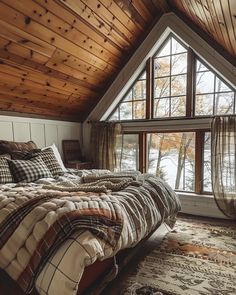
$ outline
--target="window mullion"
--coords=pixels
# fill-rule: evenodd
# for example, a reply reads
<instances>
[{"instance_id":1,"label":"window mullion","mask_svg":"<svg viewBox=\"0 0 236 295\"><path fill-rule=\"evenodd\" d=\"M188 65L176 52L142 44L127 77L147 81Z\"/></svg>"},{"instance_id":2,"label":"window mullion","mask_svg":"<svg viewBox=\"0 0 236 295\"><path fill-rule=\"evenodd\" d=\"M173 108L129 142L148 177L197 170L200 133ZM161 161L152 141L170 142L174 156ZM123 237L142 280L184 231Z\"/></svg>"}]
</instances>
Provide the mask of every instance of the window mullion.
<instances>
[{"instance_id":1,"label":"window mullion","mask_svg":"<svg viewBox=\"0 0 236 295\"><path fill-rule=\"evenodd\" d=\"M144 132L140 132L139 135L139 171L143 173L147 172L146 171L146 161L147 157L146 140L146 133Z\"/></svg>"},{"instance_id":2,"label":"window mullion","mask_svg":"<svg viewBox=\"0 0 236 295\"><path fill-rule=\"evenodd\" d=\"M152 58L149 58L146 63L146 119L152 119L153 117L153 87L153 62Z\"/></svg>"},{"instance_id":3,"label":"window mullion","mask_svg":"<svg viewBox=\"0 0 236 295\"><path fill-rule=\"evenodd\" d=\"M200 194L203 190L203 161L204 143L204 134L205 132L201 130L198 130L196 133L195 154L195 192Z\"/></svg>"},{"instance_id":4,"label":"window mullion","mask_svg":"<svg viewBox=\"0 0 236 295\"><path fill-rule=\"evenodd\" d=\"M195 76L195 58L193 50L190 48L188 48L187 61L187 90L186 95L187 93L186 102L186 116L188 117L192 117L193 115L193 108L194 102L193 91L195 83L194 74Z\"/></svg>"}]
</instances>

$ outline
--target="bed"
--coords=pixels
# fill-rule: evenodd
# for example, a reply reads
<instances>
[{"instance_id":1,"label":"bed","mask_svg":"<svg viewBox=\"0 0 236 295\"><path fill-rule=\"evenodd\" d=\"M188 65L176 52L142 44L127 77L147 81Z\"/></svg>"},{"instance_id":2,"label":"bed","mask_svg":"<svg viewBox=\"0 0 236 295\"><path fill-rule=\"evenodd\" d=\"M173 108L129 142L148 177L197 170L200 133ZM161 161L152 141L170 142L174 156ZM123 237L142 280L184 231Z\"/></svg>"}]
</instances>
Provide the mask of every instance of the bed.
<instances>
[{"instance_id":1,"label":"bed","mask_svg":"<svg viewBox=\"0 0 236 295\"><path fill-rule=\"evenodd\" d=\"M40 151L32 141L24 146L20 143L11 143L9 148L2 148L0 143L0 174L0 239L0 267L20 286L24 293L29 293L35 288L39 294L83 294L102 274L105 282L114 278L118 273L117 257L122 257L127 249L134 249L159 226L164 222L171 227L175 224L176 215L180 209L179 202L173 190L162 180L152 175L143 175L138 172L132 172L112 173L106 170L66 170L54 145ZM1 166L3 171L1 175Z\"/></svg>"}]
</instances>

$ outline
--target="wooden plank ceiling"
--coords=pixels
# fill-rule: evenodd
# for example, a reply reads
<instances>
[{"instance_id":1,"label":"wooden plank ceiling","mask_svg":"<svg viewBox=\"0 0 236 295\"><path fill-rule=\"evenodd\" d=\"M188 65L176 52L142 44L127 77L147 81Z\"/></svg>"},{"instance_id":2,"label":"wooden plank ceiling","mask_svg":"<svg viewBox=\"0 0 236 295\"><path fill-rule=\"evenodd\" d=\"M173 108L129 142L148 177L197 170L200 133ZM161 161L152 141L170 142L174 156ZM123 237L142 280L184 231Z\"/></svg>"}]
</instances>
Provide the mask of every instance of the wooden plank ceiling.
<instances>
[{"instance_id":1,"label":"wooden plank ceiling","mask_svg":"<svg viewBox=\"0 0 236 295\"><path fill-rule=\"evenodd\" d=\"M223 0L219 1L201 0L83 0L0 0L0 110L63 120L83 121L105 92L118 73L163 13L173 11L191 21L199 31L203 32L219 44L225 54L231 58L235 58L236 54L235 37L236 19L235 0Z\"/></svg>"}]
</instances>

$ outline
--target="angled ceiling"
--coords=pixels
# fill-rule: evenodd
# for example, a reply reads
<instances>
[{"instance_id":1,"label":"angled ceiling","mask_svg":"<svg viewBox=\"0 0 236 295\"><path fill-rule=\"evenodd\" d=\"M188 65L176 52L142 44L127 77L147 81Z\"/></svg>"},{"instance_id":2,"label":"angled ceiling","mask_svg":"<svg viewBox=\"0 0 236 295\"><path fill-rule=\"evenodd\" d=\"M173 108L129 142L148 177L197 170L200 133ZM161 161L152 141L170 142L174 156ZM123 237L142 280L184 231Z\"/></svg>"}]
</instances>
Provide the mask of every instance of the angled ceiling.
<instances>
[{"instance_id":1,"label":"angled ceiling","mask_svg":"<svg viewBox=\"0 0 236 295\"><path fill-rule=\"evenodd\" d=\"M3 0L0 3L0 111L15 112L36 116L66 120L83 121L105 92L115 77L149 32L153 26L164 13L173 11L195 30L215 46L218 51L234 64L236 55L235 33L236 23L236 0L212 1L208 0L77 0Z\"/></svg>"}]
</instances>

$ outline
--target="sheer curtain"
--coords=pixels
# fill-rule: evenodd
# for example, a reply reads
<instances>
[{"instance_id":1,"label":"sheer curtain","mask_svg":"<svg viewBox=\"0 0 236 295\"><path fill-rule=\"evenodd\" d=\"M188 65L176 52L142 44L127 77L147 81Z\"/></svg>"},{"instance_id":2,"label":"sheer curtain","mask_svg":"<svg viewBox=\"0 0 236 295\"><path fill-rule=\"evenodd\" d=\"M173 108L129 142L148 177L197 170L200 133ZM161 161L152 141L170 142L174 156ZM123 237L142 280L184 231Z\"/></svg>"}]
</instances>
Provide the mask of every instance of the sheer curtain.
<instances>
[{"instance_id":1,"label":"sheer curtain","mask_svg":"<svg viewBox=\"0 0 236 295\"><path fill-rule=\"evenodd\" d=\"M113 122L92 122L91 133L91 146L92 158L97 168L104 169L108 169L113 171L116 166L116 143L117 137L121 132L121 124Z\"/></svg>"},{"instance_id":2,"label":"sheer curtain","mask_svg":"<svg viewBox=\"0 0 236 295\"><path fill-rule=\"evenodd\" d=\"M211 150L212 176L212 187L215 200L220 210L227 216L231 218L236 219L236 116L224 116L220 117L215 117L212 121L211 127L212 135Z\"/></svg>"}]
</instances>

